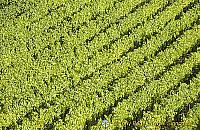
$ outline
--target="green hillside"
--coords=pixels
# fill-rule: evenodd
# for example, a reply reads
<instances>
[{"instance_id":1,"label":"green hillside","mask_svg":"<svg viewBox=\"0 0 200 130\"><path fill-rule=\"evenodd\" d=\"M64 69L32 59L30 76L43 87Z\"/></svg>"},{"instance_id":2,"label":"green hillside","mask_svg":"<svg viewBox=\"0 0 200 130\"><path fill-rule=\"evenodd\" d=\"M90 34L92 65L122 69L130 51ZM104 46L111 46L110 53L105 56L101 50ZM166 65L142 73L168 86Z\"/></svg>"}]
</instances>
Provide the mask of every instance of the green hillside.
<instances>
[{"instance_id":1,"label":"green hillside","mask_svg":"<svg viewBox=\"0 0 200 130\"><path fill-rule=\"evenodd\" d=\"M200 0L0 0L0 130L178 130L200 130L200 11Z\"/></svg>"}]
</instances>

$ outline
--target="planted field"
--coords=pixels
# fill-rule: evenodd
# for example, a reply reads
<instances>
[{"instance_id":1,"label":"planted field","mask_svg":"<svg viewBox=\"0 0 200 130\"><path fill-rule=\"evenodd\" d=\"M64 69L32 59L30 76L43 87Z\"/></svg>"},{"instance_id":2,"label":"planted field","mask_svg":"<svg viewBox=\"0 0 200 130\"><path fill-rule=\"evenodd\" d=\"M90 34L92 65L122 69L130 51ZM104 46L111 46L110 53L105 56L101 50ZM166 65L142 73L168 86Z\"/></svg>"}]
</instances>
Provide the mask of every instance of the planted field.
<instances>
[{"instance_id":1,"label":"planted field","mask_svg":"<svg viewBox=\"0 0 200 130\"><path fill-rule=\"evenodd\" d=\"M0 0L0 129L5 130L34 130L38 129L51 130L129 130L179 129L189 130L195 129L200 130L200 11L200 0L73 0Z\"/></svg>"}]
</instances>

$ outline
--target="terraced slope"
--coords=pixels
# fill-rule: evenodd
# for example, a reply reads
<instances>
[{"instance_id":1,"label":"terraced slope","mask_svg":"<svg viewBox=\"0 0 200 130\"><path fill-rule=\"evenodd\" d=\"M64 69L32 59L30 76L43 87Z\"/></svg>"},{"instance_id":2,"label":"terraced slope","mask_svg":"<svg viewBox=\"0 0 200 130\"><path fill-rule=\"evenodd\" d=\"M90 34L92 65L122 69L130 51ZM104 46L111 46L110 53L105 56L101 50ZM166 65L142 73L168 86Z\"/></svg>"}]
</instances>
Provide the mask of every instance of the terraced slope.
<instances>
[{"instance_id":1,"label":"terraced slope","mask_svg":"<svg viewBox=\"0 0 200 130\"><path fill-rule=\"evenodd\" d=\"M0 0L0 128L3 130L30 130L40 129L51 130L55 129L68 130L96 130L107 129L111 130L154 129L200 129L200 29L200 0L83 0L41 0Z\"/></svg>"}]
</instances>

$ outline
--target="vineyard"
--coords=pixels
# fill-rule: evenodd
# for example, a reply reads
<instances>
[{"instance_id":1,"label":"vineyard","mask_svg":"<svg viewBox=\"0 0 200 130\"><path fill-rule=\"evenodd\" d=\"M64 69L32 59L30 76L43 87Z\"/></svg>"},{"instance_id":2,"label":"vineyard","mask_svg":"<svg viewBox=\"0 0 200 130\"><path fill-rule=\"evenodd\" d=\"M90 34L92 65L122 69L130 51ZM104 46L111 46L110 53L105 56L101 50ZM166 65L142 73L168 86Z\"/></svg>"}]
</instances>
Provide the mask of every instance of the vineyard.
<instances>
[{"instance_id":1,"label":"vineyard","mask_svg":"<svg viewBox=\"0 0 200 130\"><path fill-rule=\"evenodd\" d=\"M0 0L0 130L119 130L200 130L200 11L200 0Z\"/></svg>"}]
</instances>

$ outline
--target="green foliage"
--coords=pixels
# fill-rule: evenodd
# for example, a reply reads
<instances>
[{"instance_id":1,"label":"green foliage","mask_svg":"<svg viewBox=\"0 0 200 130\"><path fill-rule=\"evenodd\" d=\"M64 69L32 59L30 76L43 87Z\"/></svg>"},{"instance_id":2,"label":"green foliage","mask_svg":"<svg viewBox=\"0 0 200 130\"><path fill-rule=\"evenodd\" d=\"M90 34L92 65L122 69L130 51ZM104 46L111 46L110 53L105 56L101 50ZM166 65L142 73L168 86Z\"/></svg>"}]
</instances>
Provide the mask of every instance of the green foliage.
<instances>
[{"instance_id":1,"label":"green foliage","mask_svg":"<svg viewBox=\"0 0 200 130\"><path fill-rule=\"evenodd\" d=\"M180 124L171 127L176 127L182 129L190 129L199 128L199 117L197 113L200 111L198 96L200 93L199 88L200 52L199 47L200 35L199 15L200 6L198 0L83 0L41 0L2 0L0 3L0 129L18 129L22 130L33 129L65 129L74 130L83 129L88 130L107 129L111 130L116 129L130 129L135 128L148 129L159 129L163 127L167 124L174 123L176 118ZM180 110L189 104L194 104L187 110ZM109 124L105 129L102 123L107 123ZM178 113L185 113L180 116L176 117ZM184 123L190 123L190 126L185 126Z\"/></svg>"}]
</instances>

